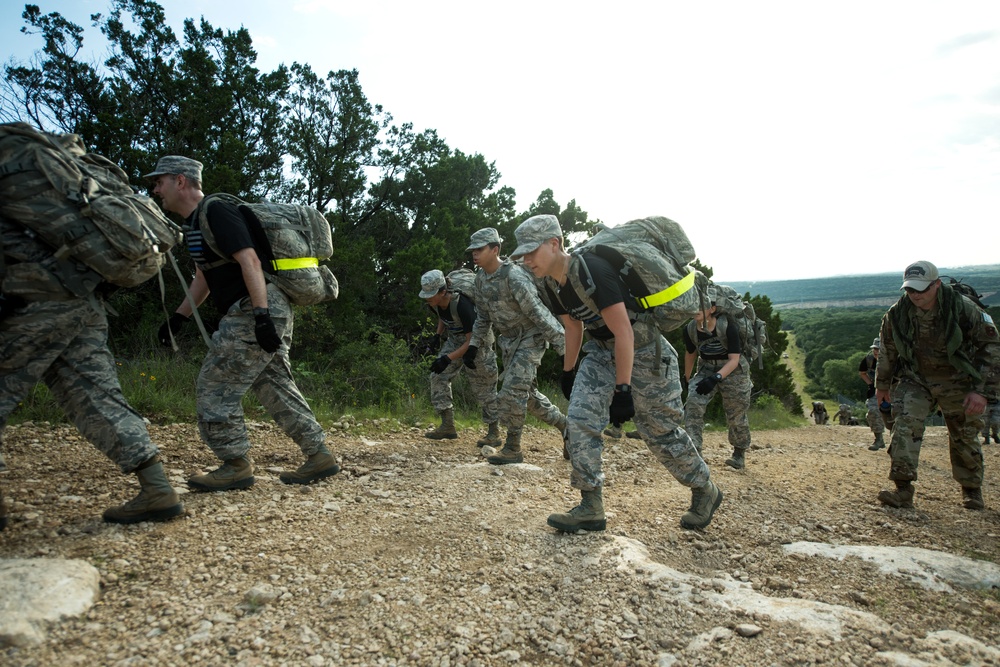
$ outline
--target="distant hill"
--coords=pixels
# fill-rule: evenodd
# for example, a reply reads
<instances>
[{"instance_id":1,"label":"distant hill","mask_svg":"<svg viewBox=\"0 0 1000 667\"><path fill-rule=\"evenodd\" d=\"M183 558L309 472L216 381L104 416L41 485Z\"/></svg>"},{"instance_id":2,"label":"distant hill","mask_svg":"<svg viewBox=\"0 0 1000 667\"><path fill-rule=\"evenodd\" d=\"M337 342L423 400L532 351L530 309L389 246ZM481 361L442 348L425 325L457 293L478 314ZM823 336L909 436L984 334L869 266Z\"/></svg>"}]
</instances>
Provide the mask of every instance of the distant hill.
<instances>
[{"instance_id":1,"label":"distant hill","mask_svg":"<svg viewBox=\"0 0 1000 667\"><path fill-rule=\"evenodd\" d=\"M776 307L789 308L888 306L895 302L900 296L901 273L889 273L794 280L726 283L741 293L760 294L768 296ZM945 281L951 277L971 285L986 297L982 300L989 306L1000 306L1000 264L938 269Z\"/></svg>"}]
</instances>

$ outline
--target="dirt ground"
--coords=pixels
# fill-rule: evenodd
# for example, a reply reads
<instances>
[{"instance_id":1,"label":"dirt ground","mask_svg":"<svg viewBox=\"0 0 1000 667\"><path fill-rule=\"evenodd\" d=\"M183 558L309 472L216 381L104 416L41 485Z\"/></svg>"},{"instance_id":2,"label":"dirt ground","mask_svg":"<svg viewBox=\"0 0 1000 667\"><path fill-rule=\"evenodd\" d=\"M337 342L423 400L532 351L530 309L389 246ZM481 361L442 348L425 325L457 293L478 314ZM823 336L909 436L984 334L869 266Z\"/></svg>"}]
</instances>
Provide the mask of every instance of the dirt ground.
<instances>
[{"instance_id":1,"label":"dirt ground","mask_svg":"<svg viewBox=\"0 0 1000 667\"><path fill-rule=\"evenodd\" d=\"M747 469L737 472L722 465L730 452L723 433L707 433L704 454L726 498L707 530L685 531L678 524L691 499L637 439L608 440L605 449L607 532L566 536L546 527L546 516L577 504L555 431L528 428L525 465L495 468L485 464L474 444L483 431L466 428L456 441L432 442L390 420L378 424L356 424L329 438L342 461L342 474L309 487L284 486L277 471L299 465L300 453L272 424L253 424L258 483L247 491L184 495L187 515L166 524L104 525L99 514L138 492L134 478L122 476L71 428L28 425L8 428L6 454L9 471L0 481L12 506L11 525L0 536L0 558L71 558L87 560L102 573L102 600L84 616L53 625L43 645L0 651L4 665L561 665L941 665L998 664L995 654L958 642L928 644L928 637L963 635L996 648L1000 634L1000 592L957 588L952 592L927 591L908 578L884 574L871 562L788 553L790 542L921 547L1000 564L1000 444L986 447L985 511L966 511L951 475L944 428L930 427L924 445L915 511L885 509L875 500L878 489L887 488L887 453L867 451L872 436L866 427L818 426L755 433ZM190 424L150 428L174 485L216 463ZM853 620L825 632L775 614L759 601L770 600L841 610ZM725 604L721 592L734 588L760 596L750 609Z\"/></svg>"}]
</instances>

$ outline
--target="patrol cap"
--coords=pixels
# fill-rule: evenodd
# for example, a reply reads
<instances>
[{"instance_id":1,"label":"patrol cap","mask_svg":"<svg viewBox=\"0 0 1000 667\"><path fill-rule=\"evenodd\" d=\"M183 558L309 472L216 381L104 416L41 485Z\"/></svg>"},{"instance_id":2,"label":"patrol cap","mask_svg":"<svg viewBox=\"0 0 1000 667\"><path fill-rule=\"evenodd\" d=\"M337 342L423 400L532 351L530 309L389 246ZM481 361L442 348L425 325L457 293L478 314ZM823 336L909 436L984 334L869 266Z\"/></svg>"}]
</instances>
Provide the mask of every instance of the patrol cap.
<instances>
[{"instance_id":1,"label":"patrol cap","mask_svg":"<svg viewBox=\"0 0 1000 667\"><path fill-rule=\"evenodd\" d=\"M442 271L435 269L423 274L421 278L421 290L418 296L423 299L427 299L436 295L440 290L446 286L446 280Z\"/></svg>"},{"instance_id":2,"label":"patrol cap","mask_svg":"<svg viewBox=\"0 0 1000 667\"><path fill-rule=\"evenodd\" d=\"M162 157L159 159L153 172L144 175L143 178L154 178L161 175L168 174L176 174L183 175L187 178L201 182L203 164L196 160L187 157L170 155Z\"/></svg>"},{"instance_id":3,"label":"patrol cap","mask_svg":"<svg viewBox=\"0 0 1000 667\"><path fill-rule=\"evenodd\" d=\"M879 349L880 347L880 337L875 337L872 344L870 349Z\"/></svg>"},{"instance_id":4,"label":"patrol cap","mask_svg":"<svg viewBox=\"0 0 1000 667\"><path fill-rule=\"evenodd\" d=\"M533 251L550 238L562 238L562 231L558 220L555 215L545 214L530 217L519 225L515 231L515 236L518 244L516 249L510 255L513 260Z\"/></svg>"},{"instance_id":5,"label":"patrol cap","mask_svg":"<svg viewBox=\"0 0 1000 667\"><path fill-rule=\"evenodd\" d=\"M926 289L935 281L939 278L938 268L935 265L927 261L918 261L908 266L904 273L904 281L900 289L909 287L919 291Z\"/></svg>"},{"instance_id":6,"label":"patrol cap","mask_svg":"<svg viewBox=\"0 0 1000 667\"><path fill-rule=\"evenodd\" d=\"M469 245L466 249L467 252L483 247L492 243L498 244L502 242L498 232L495 228L489 227L478 230L471 235Z\"/></svg>"}]
</instances>

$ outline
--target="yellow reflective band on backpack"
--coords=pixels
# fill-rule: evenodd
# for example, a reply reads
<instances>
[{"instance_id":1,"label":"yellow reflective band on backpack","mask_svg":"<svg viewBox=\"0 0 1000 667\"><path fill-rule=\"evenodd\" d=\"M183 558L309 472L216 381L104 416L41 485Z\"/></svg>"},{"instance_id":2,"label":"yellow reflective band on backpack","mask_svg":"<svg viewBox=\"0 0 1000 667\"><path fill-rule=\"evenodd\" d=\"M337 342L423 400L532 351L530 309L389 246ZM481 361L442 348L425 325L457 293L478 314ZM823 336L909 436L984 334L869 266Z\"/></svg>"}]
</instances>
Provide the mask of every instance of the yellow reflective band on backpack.
<instances>
[{"instance_id":1,"label":"yellow reflective band on backpack","mask_svg":"<svg viewBox=\"0 0 1000 667\"><path fill-rule=\"evenodd\" d=\"M695 279L695 272L693 271L676 283L657 293L643 297L637 298L637 301L643 308L648 309L664 304L678 297L686 292L694 285Z\"/></svg>"},{"instance_id":2,"label":"yellow reflective band on backpack","mask_svg":"<svg viewBox=\"0 0 1000 667\"><path fill-rule=\"evenodd\" d=\"M312 268L320 266L318 258L291 258L289 259L279 259L271 261L272 267L276 270L290 270L306 268Z\"/></svg>"}]
</instances>

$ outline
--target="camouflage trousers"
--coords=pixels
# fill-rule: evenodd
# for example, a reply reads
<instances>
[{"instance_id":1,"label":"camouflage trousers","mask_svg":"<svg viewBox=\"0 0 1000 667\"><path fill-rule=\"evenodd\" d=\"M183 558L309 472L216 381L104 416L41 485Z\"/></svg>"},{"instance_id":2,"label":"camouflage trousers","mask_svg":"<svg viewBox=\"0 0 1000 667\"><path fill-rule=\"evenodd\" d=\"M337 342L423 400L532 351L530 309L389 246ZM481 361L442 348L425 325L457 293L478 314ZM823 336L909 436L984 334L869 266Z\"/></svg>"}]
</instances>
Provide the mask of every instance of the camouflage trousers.
<instances>
[{"instance_id":1,"label":"camouflage trousers","mask_svg":"<svg viewBox=\"0 0 1000 667\"><path fill-rule=\"evenodd\" d=\"M561 412L545 395L538 391L536 382L537 370L546 349L544 342L533 339L513 340L504 336L499 336L498 341L503 357L504 370L502 378L502 386L497 395L500 424L510 432L521 432L528 412L541 421L563 431L566 425L566 418Z\"/></svg>"},{"instance_id":2,"label":"camouflage trousers","mask_svg":"<svg viewBox=\"0 0 1000 667\"><path fill-rule=\"evenodd\" d=\"M143 418L127 403L118 380L116 363L108 347L108 321L103 305L95 296L89 299L31 302L22 310L0 322L0 440L9 416L37 382L44 382L61 408L85 438L119 467L123 473L129 473L159 452L151 441Z\"/></svg>"},{"instance_id":3,"label":"camouflage trousers","mask_svg":"<svg viewBox=\"0 0 1000 667\"><path fill-rule=\"evenodd\" d=\"M436 412L440 413L453 407L452 381L464 370L469 386L481 407L483 421L488 424L498 421L498 405L497 394L498 366L495 352L490 348L479 348L474 361L476 369L468 369L461 358L451 362L441 373L430 373L430 381L431 403ZM464 335L459 339L450 336L440 350L439 355L449 354L463 345L465 341Z\"/></svg>"},{"instance_id":4,"label":"camouflage trousers","mask_svg":"<svg viewBox=\"0 0 1000 667\"><path fill-rule=\"evenodd\" d=\"M287 298L277 287L269 283L267 290L269 311L283 345L273 354L263 350L255 340L255 323L249 296L234 304L220 322L218 331L213 334L211 347L204 359L197 382L197 410L199 430L203 440L222 461L245 455L251 449L244 418L242 399L248 391L252 392L281 428L299 447L306 457L318 452L325 442L325 433L292 378L288 354L293 332L293 313Z\"/></svg>"},{"instance_id":5,"label":"camouflage trousers","mask_svg":"<svg viewBox=\"0 0 1000 667\"><path fill-rule=\"evenodd\" d=\"M1000 402L989 403L983 416L984 421L981 434L985 437L992 433L995 438L1000 436Z\"/></svg>"},{"instance_id":6,"label":"camouflage trousers","mask_svg":"<svg viewBox=\"0 0 1000 667\"><path fill-rule=\"evenodd\" d=\"M679 483L687 487L701 487L708 483L710 476L709 468L699 454L691 438L680 425L683 419L681 392L676 351L663 337L635 351L631 384L636 413L634 419L639 433L649 449ZM572 467L571 486L583 490L602 488L605 477L602 470L603 430L608 422L610 406L616 382L614 351L595 341L588 341L583 350L586 354L579 366L568 409L569 443L568 448Z\"/></svg>"},{"instance_id":7,"label":"camouflage trousers","mask_svg":"<svg viewBox=\"0 0 1000 667\"><path fill-rule=\"evenodd\" d=\"M689 381L688 396L684 409L684 426L699 452L702 450L704 422L704 417L708 404L717 393L721 394L728 427L728 441L734 449L746 450L751 446L751 436L747 413L751 403L752 382L749 372L743 367L743 363L731 374L713 388L711 392L704 395L698 394L695 388L700 381L717 373L726 364L723 360L713 361L698 359L698 371Z\"/></svg>"},{"instance_id":8,"label":"camouflage trousers","mask_svg":"<svg viewBox=\"0 0 1000 667\"><path fill-rule=\"evenodd\" d=\"M872 433L876 436L883 436L886 426L880 411L877 398L874 395L866 399L867 417L867 422L871 429Z\"/></svg>"},{"instance_id":9,"label":"camouflage trousers","mask_svg":"<svg viewBox=\"0 0 1000 667\"><path fill-rule=\"evenodd\" d=\"M891 389L894 423L889 451L891 462L889 480L916 480L925 422L935 405L939 406L949 433L949 450L953 478L963 486L977 488L981 486L984 471L982 450L978 438L982 425L982 416L966 416L962 403L969 388L946 381L937 382L905 376Z\"/></svg>"}]
</instances>

